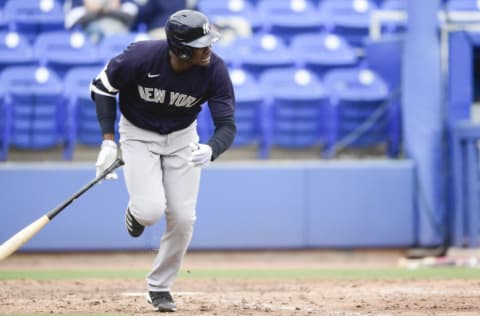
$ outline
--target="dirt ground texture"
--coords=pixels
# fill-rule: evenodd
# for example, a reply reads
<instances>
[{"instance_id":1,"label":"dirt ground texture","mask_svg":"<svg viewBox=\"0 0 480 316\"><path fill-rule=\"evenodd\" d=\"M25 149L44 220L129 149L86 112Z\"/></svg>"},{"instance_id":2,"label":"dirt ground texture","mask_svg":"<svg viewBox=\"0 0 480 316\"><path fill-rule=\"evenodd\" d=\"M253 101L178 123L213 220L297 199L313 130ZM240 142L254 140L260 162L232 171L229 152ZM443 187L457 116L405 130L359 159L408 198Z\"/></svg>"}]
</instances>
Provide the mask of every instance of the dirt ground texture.
<instances>
[{"instance_id":1,"label":"dirt ground texture","mask_svg":"<svg viewBox=\"0 0 480 316\"><path fill-rule=\"evenodd\" d=\"M280 278L178 278L172 290L178 309L174 316L205 316L209 315L228 316L253 316L266 315L270 316L299 315L413 315L480 315L480 280L417 280L413 279L371 280ZM0 315L71 314L149 315L157 315L145 301L146 285L140 279L95 279L87 278L76 280L14 280L0 281ZM313 251L267 252L196 252L188 253L183 264L183 270L236 268L269 269L287 269L361 267L379 268L396 266L402 254L398 252L373 252L366 253ZM154 254L150 252L145 253L71 254L17 254L0 263L0 271L11 269L81 269L85 268L104 269L149 269Z\"/></svg>"}]
</instances>

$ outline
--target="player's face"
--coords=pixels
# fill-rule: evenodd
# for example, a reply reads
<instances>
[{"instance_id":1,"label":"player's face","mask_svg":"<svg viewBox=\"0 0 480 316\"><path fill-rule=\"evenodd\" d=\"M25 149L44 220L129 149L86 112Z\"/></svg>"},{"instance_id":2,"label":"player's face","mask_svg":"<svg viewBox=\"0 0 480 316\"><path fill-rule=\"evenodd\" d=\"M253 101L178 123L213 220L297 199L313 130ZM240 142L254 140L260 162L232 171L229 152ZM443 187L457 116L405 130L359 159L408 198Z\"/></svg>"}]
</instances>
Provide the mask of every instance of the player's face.
<instances>
[{"instance_id":1,"label":"player's face","mask_svg":"<svg viewBox=\"0 0 480 316\"><path fill-rule=\"evenodd\" d=\"M206 66L208 66L210 62L211 58L211 52L212 54L211 46L207 46L209 47L199 48L194 48L193 50L193 54L191 59L191 63L195 65Z\"/></svg>"}]
</instances>

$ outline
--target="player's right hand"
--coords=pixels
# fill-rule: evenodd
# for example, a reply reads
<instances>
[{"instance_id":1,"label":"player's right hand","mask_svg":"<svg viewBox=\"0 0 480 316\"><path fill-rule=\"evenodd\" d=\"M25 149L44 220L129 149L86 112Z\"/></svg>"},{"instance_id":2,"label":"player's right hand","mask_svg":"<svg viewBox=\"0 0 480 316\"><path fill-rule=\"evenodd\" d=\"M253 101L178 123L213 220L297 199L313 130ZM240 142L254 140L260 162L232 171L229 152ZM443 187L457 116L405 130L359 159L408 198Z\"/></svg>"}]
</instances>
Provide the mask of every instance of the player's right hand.
<instances>
[{"instance_id":1,"label":"player's right hand","mask_svg":"<svg viewBox=\"0 0 480 316\"><path fill-rule=\"evenodd\" d=\"M96 175L97 177L104 172L107 168L111 166L118 156L118 149L117 145L114 140L109 140L105 139L102 143L101 148L96 163ZM106 179L117 179L118 177L115 171L106 176Z\"/></svg>"}]
</instances>

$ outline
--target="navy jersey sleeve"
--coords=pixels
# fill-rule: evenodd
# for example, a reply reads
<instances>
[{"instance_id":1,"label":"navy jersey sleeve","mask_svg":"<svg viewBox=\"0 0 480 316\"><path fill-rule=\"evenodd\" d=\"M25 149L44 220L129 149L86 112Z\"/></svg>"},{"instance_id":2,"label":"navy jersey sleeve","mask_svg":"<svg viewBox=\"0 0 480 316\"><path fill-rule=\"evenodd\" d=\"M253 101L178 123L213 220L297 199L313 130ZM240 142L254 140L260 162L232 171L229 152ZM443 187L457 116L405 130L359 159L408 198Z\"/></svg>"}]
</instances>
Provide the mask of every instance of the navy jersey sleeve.
<instances>
[{"instance_id":1,"label":"navy jersey sleeve","mask_svg":"<svg viewBox=\"0 0 480 316\"><path fill-rule=\"evenodd\" d=\"M229 148L233 142L236 132L236 126L234 118L235 100L233 87L227 68L223 62L220 62L213 73L209 94L208 103L209 107L215 127L215 130L213 135L207 143L212 147L212 160L215 160L218 156Z\"/></svg>"},{"instance_id":2,"label":"navy jersey sleeve","mask_svg":"<svg viewBox=\"0 0 480 316\"><path fill-rule=\"evenodd\" d=\"M223 61L218 63L216 68L212 75L211 83L209 88L209 92L208 105L213 118L220 118L229 117L234 115L234 110L235 100L233 86L226 66Z\"/></svg>"}]
</instances>

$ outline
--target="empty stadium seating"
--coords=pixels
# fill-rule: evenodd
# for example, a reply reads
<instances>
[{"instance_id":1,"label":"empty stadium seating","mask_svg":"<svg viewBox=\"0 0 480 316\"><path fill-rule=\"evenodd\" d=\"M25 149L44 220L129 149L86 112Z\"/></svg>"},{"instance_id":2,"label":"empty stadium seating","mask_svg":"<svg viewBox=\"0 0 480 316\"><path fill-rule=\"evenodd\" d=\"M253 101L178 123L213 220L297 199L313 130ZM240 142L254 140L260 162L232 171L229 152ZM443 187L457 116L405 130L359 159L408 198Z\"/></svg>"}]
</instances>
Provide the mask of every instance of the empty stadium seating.
<instances>
[{"instance_id":1,"label":"empty stadium seating","mask_svg":"<svg viewBox=\"0 0 480 316\"><path fill-rule=\"evenodd\" d=\"M237 129L237 133L232 147L241 147L253 145L258 147L258 155L261 156L262 137L261 130L261 123L263 115L262 111L264 103L264 97L257 81L251 74L242 69L231 68L230 73L235 92L236 104L235 114ZM212 135L214 130L213 124L208 107L205 105L199 114L197 128L201 142L207 142Z\"/></svg>"},{"instance_id":2,"label":"empty stadium seating","mask_svg":"<svg viewBox=\"0 0 480 316\"><path fill-rule=\"evenodd\" d=\"M199 10L203 12L209 17L212 22L220 24L227 20L231 23L236 24L247 25L247 27L256 32L262 29L263 22L260 15L256 9L256 4L247 0L233 0L221 1L199 0L197 5Z\"/></svg>"},{"instance_id":3,"label":"empty stadium seating","mask_svg":"<svg viewBox=\"0 0 480 316\"><path fill-rule=\"evenodd\" d=\"M272 147L276 146L284 148L296 149L313 147L322 143L327 119L326 115L327 97L326 91L320 79L312 72L305 69L300 69L293 67L266 70L260 77L260 84L266 96L266 108L263 113L262 124L263 150L261 157L268 158Z\"/></svg>"},{"instance_id":4,"label":"empty stadium seating","mask_svg":"<svg viewBox=\"0 0 480 316\"><path fill-rule=\"evenodd\" d=\"M27 37L20 33L14 32L5 31L0 33L0 71L8 66L21 65L31 65L36 63L36 59L35 59L32 46L29 42Z\"/></svg>"},{"instance_id":5,"label":"empty stadium seating","mask_svg":"<svg viewBox=\"0 0 480 316\"><path fill-rule=\"evenodd\" d=\"M260 0L257 4L258 11L262 18L263 22L263 30L279 37L288 43L292 37L298 34L307 33L319 32L324 28L323 18L316 9L314 2L307 0L288 1L268 0Z\"/></svg>"},{"instance_id":6,"label":"empty stadium seating","mask_svg":"<svg viewBox=\"0 0 480 316\"><path fill-rule=\"evenodd\" d=\"M263 71L273 68L295 66L295 61L292 52L283 40L277 36L270 34L258 34L246 39L239 39L231 45L237 48L239 63L241 67L252 73L257 78L261 75Z\"/></svg>"},{"instance_id":7,"label":"empty stadium seating","mask_svg":"<svg viewBox=\"0 0 480 316\"><path fill-rule=\"evenodd\" d=\"M55 72L48 68L33 66L12 66L7 68L0 74L0 80L4 88L4 115L10 119L6 121L10 129L3 132L2 139L6 143L3 147L4 151L0 156L7 159L9 146L13 146L20 149L44 149L63 146L65 159L69 159L68 155L71 150L71 144L64 134L65 128L64 124L67 120L65 109L62 102L63 90L62 82Z\"/></svg>"},{"instance_id":8,"label":"empty stadium seating","mask_svg":"<svg viewBox=\"0 0 480 316\"><path fill-rule=\"evenodd\" d=\"M64 30L60 31L43 32L37 36L34 45L34 50L37 60L43 65L47 65L56 71L62 78L70 68L78 66L86 66L99 65L103 64L103 60L98 52L96 47L79 31L68 31Z\"/></svg>"},{"instance_id":9,"label":"empty stadium seating","mask_svg":"<svg viewBox=\"0 0 480 316\"><path fill-rule=\"evenodd\" d=\"M91 81L97 76L102 67L94 66L90 67L76 67L71 69L66 73L64 81L65 85L64 92L64 96L68 111L68 122L66 130L73 145L80 144L91 146L99 146L102 140L102 136L96 115L96 109L95 104L91 98L89 88Z\"/></svg>"},{"instance_id":10,"label":"empty stadium seating","mask_svg":"<svg viewBox=\"0 0 480 316\"><path fill-rule=\"evenodd\" d=\"M359 148L383 144L387 146L387 153L398 153L398 135L393 135L397 130L392 128L390 111L392 111L390 100L390 92L387 84L379 75L370 69L361 67L330 70L325 76L324 82L330 98L330 120L327 135L325 157L333 157L343 148Z\"/></svg>"},{"instance_id":11,"label":"empty stadium seating","mask_svg":"<svg viewBox=\"0 0 480 316\"><path fill-rule=\"evenodd\" d=\"M131 43L138 41L150 39L146 33L139 33L133 32L125 34L118 34L109 36L104 38L98 45L98 54L100 55L103 62L107 62L111 58L116 55L122 52Z\"/></svg>"},{"instance_id":12,"label":"empty stadium seating","mask_svg":"<svg viewBox=\"0 0 480 316\"><path fill-rule=\"evenodd\" d=\"M335 134L331 128L339 117L329 107L332 90L325 89L324 77L330 71L367 65L387 83L389 93L394 89L392 80L399 80L398 63L384 63L385 47L367 40L369 18L374 9L393 10L406 10L406 0L235 0L221 1L199 0L198 7L228 35L212 48L222 58L230 69L236 94L236 116L238 132L233 147L258 145L258 156L265 159L274 146L300 149L320 145L331 148L342 134ZM106 37L98 44L89 43L81 32L64 30L63 0L0 0L0 60L0 72L13 66L45 67L64 81L61 85L64 106L58 106L59 115L66 119L58 137L65 139L72 144L63 156L67 159L72 158L76 143L97 147L100 141L98 125L88 93L88 84L93 76L110 58L119 53L132 42L149 38L133 29L130 34ZM0 147L5 159L8 148L19 137L16 129L15 103L5 85L0 86L6 93L0 94ZM207 141L213 130L207 104L198 116L198 129L201 140ZM225 26L224 21L248 21L252 34L228 37L229 27L235 24ZM398 102L389 108L390 123L396 122L395 135L400 136L400 106ZM449 8L459 8L461 0L446 2ZM337 108L350 108L345 105L335 96ZM310 77L308 83L298 83L298 78ZM36 150L44 147L32 144L24 147ZM364 135L363 142L357 141L358 145L369 143ZM389 130L377 126L378 130L388 134ZM393 147L398 149L399 138Z\"/></svg>"},{"instance_id":13,"label":"empty stadium seating","mask_svg":"<svg viewBox=\"0 0 480 316\"><path fill-rule=\"evenodd\" d=\"M64 16L62 4L60 1L54 0L9 0L5 3L4 10L5 19L11 29L12 29L26 35L30 41L34 41L37 35L43 32L64 29Z\"/></svg>"},{"instance_id":14,"label":"empty stadium seating","mask_svg":"<svg viewBox=\"0 0 480 316\"><path fill-rule=\"evenodd\" d=\"M321 77L329 70L340 67L350 67L355 66L358 62L358 58L355 49L341 36L331 33L307 33L294 36L290 45L296 61L297 65L308 68Z\"/></svg>"},{"instance_id":15,"label":"empty stadium seating","mask_svg":"<svg viewBox=\"0 0 480 316\"><path fill-rule=\"evenodd\" d=\"M377 9L377 5L372 0L353 0L349 1L327 0L320 1L319 11L322 16L325 20L328 29L345 37L349 43L355 46L362 46L364 40L368 37L371 13Z\"/></svg>"}]
</instances>

